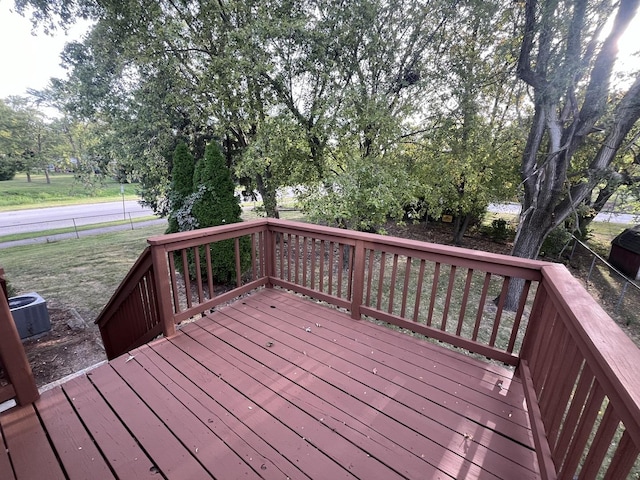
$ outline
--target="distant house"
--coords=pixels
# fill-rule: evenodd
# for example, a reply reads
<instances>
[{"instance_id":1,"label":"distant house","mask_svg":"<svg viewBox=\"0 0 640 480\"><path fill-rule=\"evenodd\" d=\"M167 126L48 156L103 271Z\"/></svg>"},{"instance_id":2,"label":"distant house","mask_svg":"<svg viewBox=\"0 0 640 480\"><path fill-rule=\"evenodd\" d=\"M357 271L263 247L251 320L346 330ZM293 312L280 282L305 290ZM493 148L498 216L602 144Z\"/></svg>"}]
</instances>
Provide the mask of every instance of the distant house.
<instances>
[{"instance_id":1,"label":"distant house","mask_svg":"<svg viewBox=\"0 0 640 480\"><path fill-rule=\"evenodd\" d=\"M611 249L609 257L609 262L627 276L636 280L640 280L640 225L636 225L634 228L626 229L611 242Z\"/></svg>"}]
</instances>

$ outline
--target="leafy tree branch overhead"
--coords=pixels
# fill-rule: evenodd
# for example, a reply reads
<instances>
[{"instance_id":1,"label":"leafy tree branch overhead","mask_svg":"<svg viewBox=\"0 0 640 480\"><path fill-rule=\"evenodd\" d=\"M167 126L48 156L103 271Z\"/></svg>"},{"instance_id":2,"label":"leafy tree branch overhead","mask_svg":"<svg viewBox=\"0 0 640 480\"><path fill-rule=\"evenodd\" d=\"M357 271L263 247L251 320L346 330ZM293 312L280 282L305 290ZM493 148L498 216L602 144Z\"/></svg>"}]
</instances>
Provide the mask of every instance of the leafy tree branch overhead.
<instances>
[{"instance_id":1,"label":"leafy tree branch overhead","mask_svg":"<svg viewBox=\"0 0 640 480\"><path fill-rule=\"evenodd\" d=\"M618 41L638 11L638 0L528 0L518 3L437 0L271 1L152 1L96 2L89 0L17 0L16 6L31 9L35 27L54 28L80 18L92 18L96 25L82 43L69 44L62 57L70 72L69 80L54 81L48 94L68 116L103 126L102 147L106 155L140 180L144 199L161 211L166 206L173 152L179 140L185 141L197 158L203 155L205 145L215 139L222 145L225 160L248 190L257 190L265 201L266 214L277 217L276 191L283 186L302 185L309 211L326 212L325 220L376 230L388 216L398 216L411 205L421 205L422 214L453 214L456 243L462 242L465 230L491 201L520 197L524 207L513 251L514 255L535 258L545 237L556 227L603 203L592 200L633 178L621 157L632 137L638 118L638 79L623 90L613 88ZM375 208L344 207L360 197L373 201ZM406 187L399 193L397 179L402 179Z\"/></svg>"}]
</instances>

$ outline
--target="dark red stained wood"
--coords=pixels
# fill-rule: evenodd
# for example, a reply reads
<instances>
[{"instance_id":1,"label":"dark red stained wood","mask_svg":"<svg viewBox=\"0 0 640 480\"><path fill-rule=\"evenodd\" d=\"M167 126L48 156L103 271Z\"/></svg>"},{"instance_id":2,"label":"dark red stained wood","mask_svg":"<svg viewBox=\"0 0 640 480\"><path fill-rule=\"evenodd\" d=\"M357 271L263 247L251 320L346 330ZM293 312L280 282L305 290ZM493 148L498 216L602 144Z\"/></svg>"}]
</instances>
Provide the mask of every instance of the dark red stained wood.
<instances>
[{"instance_id":1,"label":"dark red stained wood","mask_svg":"<svg viewBox=\"0 0 640 480\"><path fill-rule=\"evenodd\" d=\"M240 476L244 478L259 478L258 474L239 457L227 449L225 443L210 430L206 423L206 419L199 419L191 412L170 392L149 375L135 359L129 361L123 356L111 362L115 370L162 421L180 441L202 464L212 476L219 478L229 478L233 476Z\"/></svg>"},{"instance_id":2,"label":"dark red stained wood","mask_svg":"<svg viewBox=\"0 0 640 480\"><path fill-rule=\"evenodd\" d=\"M487 415L483 410L490 411L498 419L497 411L504 411L503 416L509 425L514 423L523 426L522 436L527 437L528 423L525 412L522 407L522 389L518 383L509 386L510 371L507 376L492 375L481 367L481 363L455 360L447 355L449 352L429 344L414 341L406 350L397 351L393 354L387 353L392 347L383 341L367 335L361 331L348 329L349 327L332 322L328 316L323 316L322 321L322 328L317 330L311 341L318 337L323 338L335 345L336 356L343 357L355 354L354 361L368 372L381 365L392 369L389 380L404 386L413 380L418 385L417 389L430 388L425 396L430 399L438 398L441 404L454 403L459 400L472 402L480 409L470 408L469 415ZM302 311L283 302L278 304L278 319L291 322L290 315L297 315L311 323L316 309L310 305L307 311ZM260 310L259 298L252 298L244 301ZM434 390L427 382L427 376L441 386ZM294 319L289 330L295 332L297 328ZM375 351L375 359L369 358L370 351ZM437 358L439 354L444 354L445 362ZM356 336L351 340L347 335ZM375 326L367 324L367 329ZM269 302L262 304L268 306Z\"/></svg>"},{"instance_id":3,"label":"dark red stained wood","mask_svg":"<svg viewBox=\"0 0 640 480\"><path fill-rule=\"evenodd\" d=\"M355 401L345 393L324 388L321 381L319 386L310 375L300 379L296 378L300 372L289 369L289 376L298 380L298 384L273 372L274 364L270 369L258 368L255 361L217 339L203 329L194 325L189 327L190 335L209 349L214 349L226 358L230 358L241 371L262 384L260 391L265 391L268 398L278 395L291 402L303 405L306 412L313 414L309 422L294 422L301 434L308 435L307 440L337 456L347 460L346 464L354 474L373 463L379 468L363 478L396 478L397 476L385 468L381 468L377 460L387 463L395 462L400 464L399 470L408 478L434 478L443 474L426 463L426 459L401 448L396 444L369 427L355 420L344 410L331 404ZM421 448L415 434L404 438L411 448L423 452L425 456L438 454L436 452ZM345 439L363 450L354 455L343 451ZM313 428L317 428L319 424L332 431L331 436L313 434ZM326 472L314 474L305 467L305 471L313 478L335 478ZM228 375L236 379L239 374L238 370L230 371L223 364L218 368L225 368ZM310 382L322 390L319 395L309 390ZM289 362L279 362L284 370ZM324 401L324 398L331 399L331 403ZM292 412L288 409L287 416ZM281 447L282 452L288 451Z\"/></svg>"},{"instance_id":4,"label":"dark red stained wood","mask_svg":"<svg viewBox=\"0 0 640 480\"><path fill-rule=\"evenodd\" d=\"M18 479L31 479L64 480L65 476L50 446L45 433L36 416L32 404L20 407L15 407L0 415L0 424L15 474Z\"/></svg>"},{"instance_id":5,"label":"dark red stained wood","mask_svg":"<svg viewBox=\"0 0 640 480\"><path fill-rule=\"evenodd\" d=\"M152 471L154 464L141 449L138 443L127 430L91 383L85 375L69 381L63 384L62 388L72 403L80 419L83 423L117 476L121 478L157 478L157 474Z\"/></svg>"},{"instance_id":6,"label":"dark red stained wood","mask_svg":"<svg viewBox=\"0 0 640 480\"><path fill-rule=\"evenodd\" d=\"M285 459L282 455L239 420L207 393L206 384L220 381L219 377L207 370L187 355L177 358L175 362L169 363L151 348L145 348L135 352L136 360L157 380L173 393L187 408L201 419L235 452L256 468L265 479L300 478L308 478L297 466ZM185 377L183 373L184 369L190 370L190 378Z\"/></svg>"},{"instance_id":7,"label":"dark red stained wood","mask_svg":"<svg viewBox=\"0 0 640 480\"><path fill-rule=\"evenodd\" d=\"M619 424L619 420L615 415L612 405L608 404L598 429L596 436L594 437L592 445L583 467L580 472L581 478L596 478L605 457L612 441Z\"/></svg>"},{"instance_id":8,"label":"dark red stained wood","mask_svg":"<svg viewBox=\"0 0 640 480\"><path fill-rule=\"evenodd\" d=\"M167 476L174 478L205 478L209 476L206 471L196 459L193 452L186 449L157 417L115 372L110 365L94 370L91 375L92 382L136 438L142 447L153 459L157 468Z\"/></svg>"},{"instance_id":9,"label":"dark red stained wood","mask_svg":"<svg viewBox=\"0 0 640 480\"><path fill-rule=\"evenodd\" d=\"M473 431L473 439L469 444L477 442L493 446L498 449L511 449L511 459L517 459L527 466L532 466L533 454L528 448L519 457L521 447L515 445L501 436L496 437L492 432L473 422L466 421L460 415L429 400L430 396L434 395L433 389L426 392L423 384L408 378L402 378L397 386L388 381L403 375L400 371L391 371L385 379L386 370L377 360L380 352L376 352L376 358L356 357L355 361L342 346L328 340L316 340L316 334L303 341L297 341L285 332L292 332L295 337L296 328L276 319L264 315L255 318L261 323L261 331L269 334L279 345L284 344L293 346L297 344L299 349L307 348L306 355L314 368L317 360L329 366L336 375L340 372L350 377L359 385L359 381L363 382L361 387L354 388L370 389L373 395L368 398L369 403L374 402L376 391L384 395L393 392L392 398L377 401L386 405L385 409L390 416L397 419L414 415L411 411L399 413L388 413L395 408L400 411L406 405L416 412L437 421L428 420L424 428L429 432L430 437L446 436L450 435L449 425L454 425L462 440ZM247 328L240 329L234 322L227 322L232 329L248 339L262 334L258 332L251 334L251 321L245 321L247 313L234 315L230 310L223 311L227 316L231 315L237 323L241 321ZM346 391L348 380L338 378L336 386ZM449 400L452 405L458 404L455 410L463 410L461 403L454 395ZM422 420L419 416L413 420L408 420L407 424L412 425ZM275 310L277 316L281 318L285 316L280 307ZM356 362L357 365L341 360L341 356ZM224 322L220 315L214 315L212 319ZM260 345L264 338L258 338L256 343ZM265 309L265 313L274 312L274 309ZM520 431L512 425L511 430ZM496 421L500 422L499 418L486 421ZM523 441L529 440L524 434ZM274 327L268 329L267 324ZM451 388L457 388L454 383ZM320 327L319 332L325 329Z\"/></svg>"},{"instance_id":10,"label":"dark red stained wood","mask_svg":"<svg viewBox=\"0 0 640 480\"><path fill-rule=\"evenodd\" d=\"M75 472L92 470L84 478L186 478L238 478L293 479L360 478L369 480L450 478L531 479L540 477L534 450L523 445L534 445L521 381L508 369L471 358L366 321L352 320L347 312L327 308L277 289L262 289L187 326L170 339L159 339L87 374L46 393L36 406L42 422L33 410L26 415L43 441L44 455L64 463L62 470L69 478L83 478ZM104 470L93 471L87 459L97 451ZM34 477L18 475L17 480L52 477L42 475ZM605 446L610 426L599 441ZM95 446L84 449L87 440Z\"/></svg>"},{"instance_id":11,"label":"dark red stained wood","mask_svg":"<svg viewBox=\"0 0 640 480\"><path fill-rule=\"evenodd\" d=\"M209 370L205 377L210 378L212 373L220 378L226 386L221 390L217 389L210 390L210 385L205 385L206 391L248 427L277 448L282 453L293 458L297 465L311 478L354 478L349 472L326 456L318 453L313 443L305 437L309 433L301 429L306 424L288 426L282 422L292 422L291 414L295 413L295 407L286 404L274 403L273 408L281 408L275 416L259 405L264 396L272 397L262 384L250 379L233 365L185 335L181 335L174 338L171 343L159 343L153 349L171 363L175 361L185 361L185 353L197 358L197 362ZM192 324L186 328L204 331ZM314 419L309 425L317 426L318 420ZM238 390L245 392L242 395Z\"/></svg>"},{"instance_id":12,"label":"dark red stained wood","mask_svg":"<svg viewBox=\"0 0 640 480\"><path fill-rule=\"evenodd\" d=\"M11 464L8 455L7 450L1 428L0 429L0 478L8 480L15 480L15 478ZM0 273L1 275L1 268Z\"/></svg>"},{"instance_id":13,"label":"dark red stained wood","mask_svg":"<svg viewBox=\"0 0 640 480\"><path fill-rule=\"evenodd\" d=\"M398 350L397 355L412 366L429 369L433 368L442 376L469 387L477 386L476 390L483 392L495 390L504 390L506 396L499 397L507 402L513 395L516 401L508 403L522 410L523 393L521 387L514 392L510 386L513 373L501 367L460 355L453 351L437 347L430 343L417 341L408 335L400 335L392 330L366 322L362 325L353 323L340 317L327 326L339 336L333 338L354 340L360 345L367 345L382 351L389 349ZM272 299L282 308L286 305L290 306L298 317L309 322L317 315L331 320L331 314L324 307L311 303L299 303L293 296L273 290L260 295L251 296L250 300L262 301L267 298ZM502 389L496 389L496 383L502 384ZM326 331L322 330L318 334L322 335ZM512 387L518 387L517 383Z\"/></svg>"},{"instance_id":14,"label":"dark red stained wood","mask_svg":"<svg viewBox=\"0 0 640 480\"><path fill-rule=\"evenodd\" d=\"M637 446L634 446L633 441L627 430L625 431L622 436L611 462L612 467L608 469L608 470L603 480L614 480L626 478L635 462L640 450Z\"/></svg>"},{"instance_id":15,"label":"dark red stained wood","mask_svg":"<svg viewBox=\"0 0 640 480\"><path fill-rule=\"evenodd\" d=\"M531 409L531 420L534 439L537 454L540 467L540 472L542 480L556 480L557 474L549 446L546 440L545 429L539 409L536 402L536 395L527 361L522 361L519 367L519 371L524 383L524 392Z\"/></svg>"},{"instance_id":16,"label":"dark red stained wood","mask_svg":"<svg viewBox=\"0 0 640 480\"><path fill-rule=\"evenodd\" d=\"M115 478L107 464L88 433L76 415L71 405L61 389L55 388L45 392L35 404L36 409L56 450L57 455L65 466L66 474L72 479L83 479L97 478L104 479Z\"/></svg>"}]
</instances>

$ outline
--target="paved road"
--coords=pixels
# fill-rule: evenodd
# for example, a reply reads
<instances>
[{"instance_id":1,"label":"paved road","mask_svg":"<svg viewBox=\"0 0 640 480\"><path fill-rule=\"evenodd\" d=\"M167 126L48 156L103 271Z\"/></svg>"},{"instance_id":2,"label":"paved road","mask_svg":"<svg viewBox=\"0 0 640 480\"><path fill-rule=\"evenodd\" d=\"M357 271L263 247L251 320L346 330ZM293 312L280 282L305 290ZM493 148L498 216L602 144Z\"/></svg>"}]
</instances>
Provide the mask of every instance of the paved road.
<instances>
[{"instance_id":1,"label":"paved road","mask_svg":"<svg viewBox=\"0 0 640 480\"><path fill-rule=\"evenodd\" d=\"M112 202L32 209L4 212L0 212L0 235L28 232L34 232L69 227L79 226L139 217L153 215L151 209L142 206L136 201L125 201L123 210L123 202Z\"/></svg>"},{"instance_id":2,"label":"paved road","mask_svg":"<svg viewBox=\"0 0 640 480\"><path fill-rule=\"evenodd\" d=\"M619 223L626 224L640 223L640 215L621 214L610 212L602 212L595 217L594 221L601 222ZM509 203L505 204L490 204L488 207L488 211L496 213L504 213L519 214L521 209L521 205L516 203Z\"/></svg>"}]
</instances>

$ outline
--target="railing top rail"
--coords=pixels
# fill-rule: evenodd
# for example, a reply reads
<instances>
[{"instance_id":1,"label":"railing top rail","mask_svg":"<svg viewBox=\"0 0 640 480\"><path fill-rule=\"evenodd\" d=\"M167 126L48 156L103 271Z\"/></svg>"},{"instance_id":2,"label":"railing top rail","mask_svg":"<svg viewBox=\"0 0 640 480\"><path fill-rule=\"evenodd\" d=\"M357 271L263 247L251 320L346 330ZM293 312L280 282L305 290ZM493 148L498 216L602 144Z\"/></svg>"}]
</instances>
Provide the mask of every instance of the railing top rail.
<instances>
[{"instance_id":1,"label":"railing top rail","mask_svg":"<svg viewBox=\"0 0 640 480\"><path fill-rule=\"evenodd\" d=\"M213 227L205 228L184 232L160 235L148 238L147 242L152 246L179 244L201 240L211 236L218 236L239 231L247 230L265 226L269 223L270 219L257 219Z\"/></svg>"},{"instance_id":2,"label":"railing top rail","mask_svg":"<svg viewBox=\"0 0 640 480\"><path fill-rule=\"evenodd\" d=\"M640 376L638 370L640 363L640 350L615 322L587 292L563 265L553 264L542 268L543 283L555 299L564 317L568 322L567 326L572 333L594 374L612 401L618 400L628 412L625 425L640 446Z\"/></svg>"},{"instance_id":3,"label":"railing top rail","mask_svg":"<svg viewBox=\"0 0 640 480\"><path fill-rule=\"evenodd\" d=\"M122 301L122 297L121 293L136 284L144 273L152 266L151 261L151 252L150 247L146 247L142 252L134 264L129 270L107 303L103 308L98 316L94 321L94 324L101 325L105 322L111 309L117 304Z\"/></svg>"},{"instance_id":4,"label":"railing top rail","mask_svg":"<svg viewBox=\"0 0 640 480\"><path fill-rule=\"evenodd\" d=\"M284 229L302 234L309 233L321 236L328 236L345 239L351 242L363 241L373 246L386 247L393 247L451 257L456 257L502 267L509 267L539 272L541 268L552 263L527 259L458 247L436 244L420 241L362 232L280 219L265 218L226 225L152 237L147 240L150 246L164 246L170 250L176 248L197 244L207 240L207 237L218 237L258 228Z\"/></svg>"},{"instance_id":5,"label":"railing top rail","mask_svg":"<svg viewBox=\"0 0 640 480\"><path fill-rule=\"evenodd\" d=\"M464 248L431 243L422 241L406 239L376 234L355 231L286 220L274 219L267 219L269 226L284 228L321 234L329 234L333 236L338 236L354 240L361 240L368 243L383 246L392 246L410 250L425 251L446 256L462 257L468 259L493 264L505 265L519 268L540 271L542 267L552 264L547 262L526 259L505 255Z\"/></svg>"}]
</instances>

